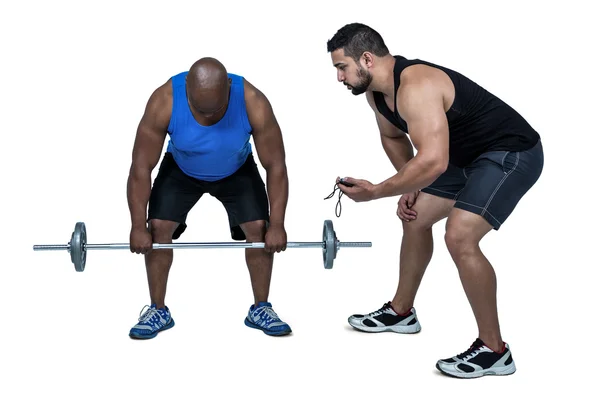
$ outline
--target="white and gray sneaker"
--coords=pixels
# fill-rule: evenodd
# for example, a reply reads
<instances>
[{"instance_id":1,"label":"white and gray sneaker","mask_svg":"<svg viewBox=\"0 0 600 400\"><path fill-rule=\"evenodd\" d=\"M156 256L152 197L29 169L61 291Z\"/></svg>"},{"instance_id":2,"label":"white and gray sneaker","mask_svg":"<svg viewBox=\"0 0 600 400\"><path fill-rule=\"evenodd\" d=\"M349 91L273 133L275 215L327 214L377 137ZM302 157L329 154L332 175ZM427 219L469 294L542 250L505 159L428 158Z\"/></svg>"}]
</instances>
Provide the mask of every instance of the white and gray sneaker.
<instances>
[{"instance_id":1,"label":"white and gray sneaker","mask_svg":"<svg viewBox=\"0 0 600 400\"><path fill-rule=\"evenodd\" d=\"M361 314L354 314L348 318L348 323L356 329L366 332L384 332L409 333L416 333L420 331L421 327L416 314L414 307L407 313L403 315L398 314L392 309L391 302L387 302L378 310L365 315Z\"/></svg>"},{"instance_id":2,"label":"white and gray sneaker","mask_svg":"<svg viewBox=\"0 0 600 400\"><path fill-rule=\"evenodd\" d=\"M477 338L468 350L451 358L440 360L436 363L436 368L444 374L454 377L461 378L476 378L488 375L508 375L512 374L517 370L510 350L508 344L504 343L504 347L501 352L496 352L487 347L481 339Z\"/></svg>"}]
</instances>

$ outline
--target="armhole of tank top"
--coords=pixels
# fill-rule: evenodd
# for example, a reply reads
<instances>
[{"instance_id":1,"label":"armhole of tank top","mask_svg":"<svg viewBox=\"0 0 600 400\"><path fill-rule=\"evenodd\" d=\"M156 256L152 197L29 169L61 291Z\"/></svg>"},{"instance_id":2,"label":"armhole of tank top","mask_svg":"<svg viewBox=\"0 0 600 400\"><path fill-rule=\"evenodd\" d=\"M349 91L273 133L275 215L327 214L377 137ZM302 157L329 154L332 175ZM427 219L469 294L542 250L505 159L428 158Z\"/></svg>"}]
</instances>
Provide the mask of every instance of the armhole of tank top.
<instances>
[{"instance_id":1,"label":"armhole of tank top","mask_svg":"<svg viewBox=\"0 0 600 400\"><path fill-rule=\"evenodd\" d=\"M176 117L175 119L176 113L177 96L176 93L176 86L173 78L171 78L172 92L172 103L169 124L167 130L169 134L172 134L174 131L176 123Z\"/></svg>"},{"instance_id":2,"label":"armhole of tank top","mask_svg":"<svg viewBox=\"0 0 600 400\"><path fill-rule=\"evenodd\" d=\"M390 121L390 117L394 117L394 111L391 111L385 102L384 98L383 100L383 95L379 92L373 92L373 99L375 103L377 111L385 118Z\"/></svg>"},{"instance_id":3,"label":"armhole of tank top","mask_svg":"<svg viewBox=\"0 0 600 400\"><path fill-rule=\"evenodd\" d=\"M250 135L252 132L252 128L249 119L247 110L247 106L245 98L245 86L244 88L245 80L243 77L240 77L240 84L238 89L240 110L240 117L246 130Z\"/></svg>"},{"instance_id":4,"label":"armhole of tank top","mask_svg":"<svg viewBox=\"0 0 600 400\"><path fill-rule=\"evenodd\" d=\"M375 92L372 93L373 99L373 101L375 105L376 110L381 114L383 114L382 110L381 110L379 98L380 100L381 96L380 92L373 91Z\"/></svg>"}]
</instances>

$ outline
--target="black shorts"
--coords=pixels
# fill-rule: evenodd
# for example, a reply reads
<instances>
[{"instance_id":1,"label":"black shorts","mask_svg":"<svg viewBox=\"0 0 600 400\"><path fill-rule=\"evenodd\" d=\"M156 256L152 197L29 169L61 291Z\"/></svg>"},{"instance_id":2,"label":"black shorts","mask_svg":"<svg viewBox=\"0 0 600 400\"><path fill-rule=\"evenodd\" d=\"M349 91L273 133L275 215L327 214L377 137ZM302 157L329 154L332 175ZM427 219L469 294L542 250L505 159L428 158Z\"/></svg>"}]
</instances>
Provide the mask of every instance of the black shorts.
<instances>
[{"instance_id":1,"label":"black shorts","mask_svg":"<svg viewBox=\"0 0 600 400\"><path fill-rule=\"evenodd\" d=\"M269 221L269 205L266 189L252 154L250 154L244 164L233 174L225 178L213 182L200 180L187 175L179 168L170 152L166 152L160 166L152 188L149 203L148 220L154 219L174 221L180 223L172 238L177 240L187 227L186 221L187 215L203 194L207 193L220 201L227 211L232 240L247 240L239 224L251 221L260 220Z\"/></svg>"},{"instance_id":2,"label":"black shorts","mask_svg":"<svg viewBox=\"0 0 600 400\"><path fill-rule=\"evenodd\" d=\"M465 168L459 168L452 165L429 186L420 191L449 199L456 200L454 207L478 214L485 218L495 230L498 230L512 212L524 194L531 188L541 175L544 163L544 155L541 140L529 150L517 152L513 151L495 151L487 152L481 155Z\"/></svg>"}]
</instances>

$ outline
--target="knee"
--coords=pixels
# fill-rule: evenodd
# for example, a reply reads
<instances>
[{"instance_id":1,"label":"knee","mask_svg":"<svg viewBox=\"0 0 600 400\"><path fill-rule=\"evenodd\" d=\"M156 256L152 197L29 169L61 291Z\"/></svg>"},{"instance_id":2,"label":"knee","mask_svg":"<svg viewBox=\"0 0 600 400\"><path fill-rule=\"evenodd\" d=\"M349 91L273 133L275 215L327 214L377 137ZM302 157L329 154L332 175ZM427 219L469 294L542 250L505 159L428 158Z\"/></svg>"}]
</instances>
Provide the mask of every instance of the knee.
<instances>
[{"instance_id":1,"label":"knee","mask_svg":"<svg viewBox=\"0 0 600 400\"><path fill-rule=\"evenodd\" d=\"M478 246L478 241L472 237L467 229L460 225L451 225L447 226L445 236L444 235L445 242L449 252L453 258L459 258L473 252Z\"/></svg>"},{"instance_id":2,"label":"knee","mask_svg":"<svg viewBox=\"0 0 600 400\"><path fill-rule=\"evenodd\" d=\"M242 224L242 229L246 237L247 241L254 242L259 242L264 241L265 235L267 229L267 225L266 221L262 220L258 220L256 221L252 221Z\"/></svg>"},{"instance_id":3,"label":"knee","mask_svg":"<svg viewBox=\"0 0 600 400\"><path fill-rule=\"evenodd\" d=\"M149 224L150 232L152 236L154 242L158 242L162 243L171 241L174 233L178 225L178 223L172 221L160 220L151 220Z\"/></svg>"},{"instance_id":4,"label":"knee","mask_svg":"<svg viewBox=\"0 0 600 400\"><path fill-rule=\"evenodd\" d=\"M406 221L402 220L403 232L408 234L413 233L420 233L426 231L432 230L433 223L425 218L421 218L417 217L418 218L414 220Z\"/></svg>"}]
</instances>

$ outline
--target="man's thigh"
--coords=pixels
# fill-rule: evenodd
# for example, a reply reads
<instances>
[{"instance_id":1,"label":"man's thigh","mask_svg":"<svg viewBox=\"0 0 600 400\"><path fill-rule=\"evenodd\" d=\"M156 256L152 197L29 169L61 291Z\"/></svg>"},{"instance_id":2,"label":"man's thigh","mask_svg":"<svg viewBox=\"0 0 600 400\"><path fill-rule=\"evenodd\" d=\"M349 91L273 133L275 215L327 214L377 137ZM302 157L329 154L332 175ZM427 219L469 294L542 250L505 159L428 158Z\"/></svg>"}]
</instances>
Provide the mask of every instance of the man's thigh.
<instances>
[{"instance_id":1,"label":"man's thigh","mask_svg":"<svg viewBox=\"0 0 600 400\"><path fill-rule=\"evenodd\" d=\"M431 185L422 189L412 209L417 213L417 221L416 225L413 221L406 222L406 227L412 226L429 228L437 222L447 217L450 213L455 203L455 199L459 196L465 185L467 179L464 175L463 170L453 165L449 165L445 172L438 177Z\"/></svg>"},{"instance_id":2,"label":"man's thigh","mask_svg":"<svg viewBox=\"0 0 600 400\"><path fill-rule=\"evenodd\" d=\"M178 166L170 153L165 153L152 187L149 201L148 212L148 220L160 220L173 221L179 224L173 235L173 239L178 239L187 227L186 221L188 213L201 197L204 192L201 184L185 174Z\"/></svg>"},{"instance_id":3,"label":"man's thigh","mask_svg":"<svg viewBox=\"0 0 600 400\"><path fill-rule=\"evenodd\" d=\"M540 142L530 150L520 152L506 151L496 151L485 153L479 157L463 171L468 178L465 186L456 199L455 207L481 215L494 229L498 230L514 210L519 201L538 179L543 169L543 150Z\"/></svg>"},{"instance_id":4,"label":"man's thigh","mask_svg":"<svg viewBox=\"0 0 600 400\"><path fill-rule=\"evenodd\" d=\"M240 225L247 222L260 220L269 222L269 204L266 187L251 153L244 164L232 175L209 185L209 193L220 201L223 205L227 212L231 231L232 240L246 240L246 237Z\"/></svg>"}]
</instances>

